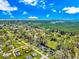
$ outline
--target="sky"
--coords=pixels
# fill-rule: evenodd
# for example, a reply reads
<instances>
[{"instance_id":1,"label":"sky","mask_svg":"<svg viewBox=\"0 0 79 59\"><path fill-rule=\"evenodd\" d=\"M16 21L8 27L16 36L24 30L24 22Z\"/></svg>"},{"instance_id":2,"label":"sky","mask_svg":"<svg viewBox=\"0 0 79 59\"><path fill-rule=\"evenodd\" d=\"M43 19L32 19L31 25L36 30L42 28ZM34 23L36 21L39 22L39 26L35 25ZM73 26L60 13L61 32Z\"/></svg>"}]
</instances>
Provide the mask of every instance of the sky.
<instances>
[{"instance_id":1,"label":"sky","mask_svg":"<svg viewBox=\"0 0 79 59\"><path fill-rule=\"evenodd\" d=\"M42 20L47 19L45 20L50 19L57 19L72 20L79 20L79 0L0 0L0 19L40 19Z\"/></svg>"}]
</instances>

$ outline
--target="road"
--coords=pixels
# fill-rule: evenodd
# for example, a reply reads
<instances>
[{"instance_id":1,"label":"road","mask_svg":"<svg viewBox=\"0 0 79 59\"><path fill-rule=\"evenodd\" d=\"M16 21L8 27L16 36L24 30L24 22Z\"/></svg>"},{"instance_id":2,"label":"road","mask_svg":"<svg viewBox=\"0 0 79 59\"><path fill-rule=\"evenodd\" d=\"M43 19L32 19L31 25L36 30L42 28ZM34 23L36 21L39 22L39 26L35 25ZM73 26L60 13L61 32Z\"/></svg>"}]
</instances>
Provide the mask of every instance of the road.
<instances>
[{"instance_id":1,"label":"road","mask_svg":"<svg viewBox=\"0 0 79 59\"><path fill-rule=\"evenodd\" d=\"M40 59L49 59L47 55L45 55L38 51L38 49L35 49L33 45L29 45L29 44L24 42L24 41L21 42L30 47L32 47L33 50L42 56Z\"/></svg>"},{"instance_id":2,"label":"road","mask_svg":"<svg viewBox=\"0 0 79 59\"><path fill-rule=\"evenodd\" d=\"M12 50L13 55L16 57L15 53L13 52L17 49L19 49L25 47L32 47L32 51L33 50L42 56L41 57L40 59L49 59L47 55L45 55L42 53L38 51L39 50L34 47L34 46L24 42L24 41L18 43L22 44L26 44L17 48L13 48L13 49L8 52L11 52Z\"/></svg>"}]
</instances>

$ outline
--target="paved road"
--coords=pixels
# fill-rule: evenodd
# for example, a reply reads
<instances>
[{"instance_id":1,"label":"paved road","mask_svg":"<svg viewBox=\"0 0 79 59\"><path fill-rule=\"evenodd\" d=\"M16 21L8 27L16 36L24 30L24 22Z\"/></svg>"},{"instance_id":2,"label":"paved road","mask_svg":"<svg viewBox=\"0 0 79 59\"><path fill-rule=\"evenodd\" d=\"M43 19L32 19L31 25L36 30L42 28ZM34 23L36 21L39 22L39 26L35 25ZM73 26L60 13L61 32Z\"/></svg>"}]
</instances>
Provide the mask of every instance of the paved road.
<instances>
[{"instance_id":1,"label":"paved road","mask_svg":"<svg viewBox=\"0 0 79 59\"><path fill-rule=\"evenodd\" d=\"M42 56L40 59L49 59L48 56L45 55L38 51L38 49L35 49L33 45L29 45L23 41L21 42L30 47L31 46L34 51L35 51Z\"/></svg>"},{"instance_id":2,"label":"paved road","mask_svg":"<svg viewBox=\"0 0 79 59\"><path fill-rule=\"evenodd\" d=\"M21 44L24 43L22 44L26 44L17 48L16 48L15 48L9 51L10 53L12 51L13 54L16 58L14 51L17 49L19 49L25 47L32 47L33 50L42 56L40 59L49 59L48 56L47 56L42 53L37 50L39 49L34 48L34 46L33 45L29 45L29 44L24 42L23 40L21 43Z\"/></svg>"}]
</instances>

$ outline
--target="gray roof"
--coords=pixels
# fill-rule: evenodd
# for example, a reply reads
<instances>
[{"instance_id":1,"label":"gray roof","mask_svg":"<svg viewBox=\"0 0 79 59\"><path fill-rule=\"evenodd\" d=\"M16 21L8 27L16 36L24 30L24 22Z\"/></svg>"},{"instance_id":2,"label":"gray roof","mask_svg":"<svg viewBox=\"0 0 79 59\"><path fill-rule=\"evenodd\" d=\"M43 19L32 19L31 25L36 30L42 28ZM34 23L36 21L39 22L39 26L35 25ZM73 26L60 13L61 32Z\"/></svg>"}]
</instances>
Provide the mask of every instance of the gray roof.
<instances>
[{"instance_id":1,"label":"gray roof","mask_svg":"<svg viewBox=\"0 0 79 59\"><path fill-rule=\"evenodd\" d=\"M38 55L35 53L31 53L32 56L35 57Z\"/></svg>"},{"instance_id":2,"label":"gray roof","mask_svg":"<svg viewBox=\"0 0 79 59\"><path fill-rule=\"evenodd\" d=\"M20 52L18 52L14 54L17 56L20 56Z\"/></svg>"},{"instance_id":3,"label":"gray roof","mask_svg":"<svg viewBox=\"0 0 79 59\"><path fill-rule=\"evenodd\" d=\"M30 56L26 56L26 59L32 59L32 58L31 54Z\"/></svg>"}]
</instances>

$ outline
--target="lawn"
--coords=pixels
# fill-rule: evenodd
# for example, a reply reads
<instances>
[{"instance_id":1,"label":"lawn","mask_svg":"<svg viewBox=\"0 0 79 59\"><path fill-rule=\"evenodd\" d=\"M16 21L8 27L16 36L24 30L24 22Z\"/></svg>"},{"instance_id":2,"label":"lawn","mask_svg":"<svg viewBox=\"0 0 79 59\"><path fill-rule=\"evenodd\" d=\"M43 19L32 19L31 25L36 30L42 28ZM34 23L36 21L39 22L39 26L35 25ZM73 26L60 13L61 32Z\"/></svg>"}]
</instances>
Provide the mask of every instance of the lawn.
<instances>
[{"instance_id":1,"label":"lawn","mask_svg":"<svg viewBox=\"0 0 79 59\"><path fill-rule=\"evenodd\" d=\"M56 50L57 44L57 42L52 41L48 41L46 45L47 46L51 48Z\"/></svg>"}]
</instances>

